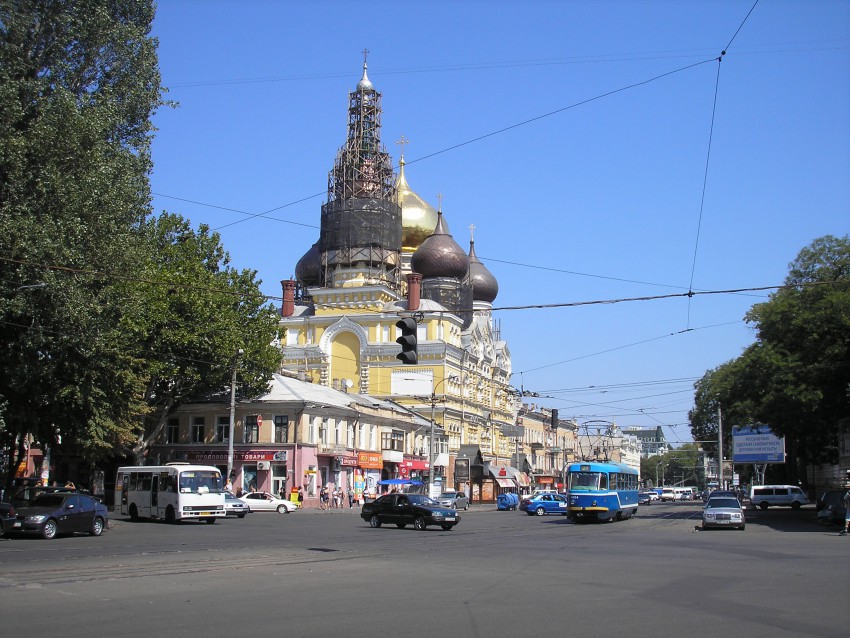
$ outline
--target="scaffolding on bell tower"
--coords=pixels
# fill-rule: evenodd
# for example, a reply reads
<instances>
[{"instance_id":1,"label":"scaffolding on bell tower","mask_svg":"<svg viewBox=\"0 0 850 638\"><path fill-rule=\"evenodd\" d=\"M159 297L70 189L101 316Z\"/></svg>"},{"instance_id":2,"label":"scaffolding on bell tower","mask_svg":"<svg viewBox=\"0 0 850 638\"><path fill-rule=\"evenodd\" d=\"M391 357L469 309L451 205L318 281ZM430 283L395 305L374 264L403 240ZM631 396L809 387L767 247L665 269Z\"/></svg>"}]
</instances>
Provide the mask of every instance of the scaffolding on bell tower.
<instances>
[{"instance_id":1,"label":"scaffolding on bell tower","mask_svg":"<svg viewBox=\"0 0 850 638\"><path fill-rule=\"evenodd\" d=\"M353 280L388 285L396 291L401 287L400 260L402 225L401 210L395 200L395 175L389 154L381 142L381 95L374 87L368 77L364 50L363 75L355 90L349 93L348 121L346 142L338 152L332 169L329 174L327 202L322 205L320 244L323 286L336 287Z\"/></svg>"}]
</instances>

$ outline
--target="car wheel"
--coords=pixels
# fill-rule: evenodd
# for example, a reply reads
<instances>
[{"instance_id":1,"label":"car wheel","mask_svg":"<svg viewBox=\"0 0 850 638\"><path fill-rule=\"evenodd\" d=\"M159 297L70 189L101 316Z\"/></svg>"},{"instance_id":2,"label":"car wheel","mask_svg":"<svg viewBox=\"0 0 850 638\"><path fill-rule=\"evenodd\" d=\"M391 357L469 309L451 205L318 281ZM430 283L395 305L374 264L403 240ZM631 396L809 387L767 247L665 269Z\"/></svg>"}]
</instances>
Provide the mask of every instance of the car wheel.
<instances>
[{"instance_id":1,"label":"car wheel","mask_svg":"<svg viewBox=\"0 0 850 638\"><path fill-rule=\"evenodd\" d=\"M416 516L413 523L416 530L425 531L426 527L425 519L421 516Z\"/></svg>"},{"instance_id":2,"label":"car wheel","mask_svg":"<svg viewBox=\"0 0 850 638\"><path fill-rule=\"evenodd\" d=\"M738 528L742 531L744 531L746 526L744 525L742 525Z\"/></svg>"},{"instance_id":3,"label":"car wheel","mask_svg":"<svg viewBox=\"0 0 850 638\"><path fill-rule=\"evenodd\" d=\"M466 511L468 510L470 506L468 500L463 508L465 512Z\"/></svg>"},{"instance_id":4,"label":"car wheel","mask_svg":"<svg viewBox=\"0 0 850 638\"><path fill-rule=\"evenodd\" d=\"M47 520L42 528L42 537L49 540L54 538L57 534L58 530L56 521L52 519Z\"/></svg>"},{"instance_id":5,"label":"car wheel","mask_svg":"<svg viewBox=\"0 0 850 638\"><path fill-rule=\"evenodd\" d=\"M402 529L406 528L407 523L396 523L397 528Z\"/></svg>"},{"instance_id":6,"label":"car wheel","mask_svg":"<svg viewBox=\"0 0 850 638\"><path fill-rule=\"evenodd\" d=\"M215 524L217 520L215 517L208 517L210 518L206 518L205 521L208 524Z\"/></svg>"},{"instance_id":7,"label":"car wheel","mask_svg":"<svg viewBox=\"0 0 850 638\"><path fill-rule=\"evenodd\" d=\"M543 507L538 507L535 512L537 516L543 516L545 513L545 511Z\"/></svg>"},{"instance_id":8,"label":"car wheel","mask_svg":"<svg viewBox=\"0 0 850 638\"><path fill-rule=\"evenodd\" d=\"M369 523L372 528L380 528L382 524L380 518L376 515L371 515L373 516L369 519Z\"/></svg>"},{"instance_id":9,"label":"car wheel","mask_svg":"<svg viewBox=\"0 0 850 638\"><path fill-rule=\"evenodd\" d=\"M90 532L91 536L99 536L102 534L104 527L104 523L103 519L99 517L95 517Z\"/></svg>"},{"instance_id":10,"label":"car wheel","mask_svg":"<svg viewBox=\"0 0 850 638\"><path fill-rule=\"evenodd\" d=\"M165 517L165 521L170 524L176 523L176 515L173 506L169 505L166 510Z\"/></svg>"},{"instance_id":11,"label":"car wheel","mask_svg":"<svg viewBox=\"0 0 850 638\"><path fill-rule=\"evenodd\" d=\"M796 509L794 510L800 509L801 505L800 502L795 501L795 502L792 503L792 509Z\"/></svg>"},{"instance_id":12,"label":"car wheel","mask_svg":"<svg viewBox=\"0 0 850 638\"><path fill-rule=\"evenodd\" d=\"M288 510L285 505L279 505L277 508L277 512L280 513L288 513Z\"/></svg>"},{"instance_id":13,"label":"car wheel","mask_svg":"<svg viewBox=\"0 0 850 638\"><path fill-rule=\"evenodd\" d=\"M444 531L450 531L453 527L453 525L449 524L445 524L441 526Z\"/></svg>"},{"instance_id":14,"label":"car wheel","mask_svg":"<svg viewBox=\"0 0 850 638\"><path fill-rule=\"evenodd\" d=\"M769 503L765 502L761 502L759 506L762 510L767 510L769 506Z\"/></svg>"},{"instance_id":15,"label":"car wheel","mask_svg":"<svg viewBox=\"0 0 850 638\"><path fill-rule=\"evenodd\" d=\"M237 517L241 519L245 517L247 515L244 513L240 514L237 514Z\"/></svg>"},{"instance_id":16,"label":"car wheel","mask_svg":"<svg viewBox=\"0 0 850 638\"><path fill-rule=\"evenodd\" d=\"M138 512L137 508L135 504L132 504L129 509L129 513L131 521L135 522L139 520Z\"/></svg>"}]
</instances>

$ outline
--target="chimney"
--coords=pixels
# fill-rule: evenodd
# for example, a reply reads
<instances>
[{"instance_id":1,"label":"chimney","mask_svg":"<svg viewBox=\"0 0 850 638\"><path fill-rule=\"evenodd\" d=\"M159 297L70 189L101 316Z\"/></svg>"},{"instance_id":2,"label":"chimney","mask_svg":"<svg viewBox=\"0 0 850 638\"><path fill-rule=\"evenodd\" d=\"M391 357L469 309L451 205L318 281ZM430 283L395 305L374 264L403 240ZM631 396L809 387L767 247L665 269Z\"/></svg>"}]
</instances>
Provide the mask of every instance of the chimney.
<instances>
[{"instance_id":1,"label":"chimney","mask_svg":"<svg viewBox=\"0 0 850 638\"><path fill-rule=\"evenodd\" d=\"M418 273L412 272L407 274L408 292L408 305L407 310L411 312L419 310L420 304L420 295L422 275Z\"/></svg>"},{"instance_id":2,"label":"chimney","mask_svg":"<svg viewBox=\"0 0 850 638\"><path fill-rule=\"evenodd\" d=\"M294 313L294 298L296 282L293 280L282 280L281 283L283 290L283 301L281 309L281 317L291 317Z\"/></svg>"}]
</instances>

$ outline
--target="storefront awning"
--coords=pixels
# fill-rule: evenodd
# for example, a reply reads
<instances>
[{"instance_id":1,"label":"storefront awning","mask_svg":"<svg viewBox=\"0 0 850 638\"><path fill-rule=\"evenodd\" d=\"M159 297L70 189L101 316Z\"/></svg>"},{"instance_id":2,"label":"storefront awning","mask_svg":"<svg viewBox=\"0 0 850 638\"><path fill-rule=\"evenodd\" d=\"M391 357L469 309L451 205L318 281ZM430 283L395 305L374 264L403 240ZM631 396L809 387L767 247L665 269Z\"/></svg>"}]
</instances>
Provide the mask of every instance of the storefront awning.
<instances>
[{"instance_id":1,"label":"storefront awning","mask_svg":"<svg viewBox=\"0 0 850 638\"><path fill-rule=\"evenodd\" d=\"M513 479L507 478L496 477L495 480L500 487L504 488L515 489L517 486Z\"/></svg>"}]
</instances>

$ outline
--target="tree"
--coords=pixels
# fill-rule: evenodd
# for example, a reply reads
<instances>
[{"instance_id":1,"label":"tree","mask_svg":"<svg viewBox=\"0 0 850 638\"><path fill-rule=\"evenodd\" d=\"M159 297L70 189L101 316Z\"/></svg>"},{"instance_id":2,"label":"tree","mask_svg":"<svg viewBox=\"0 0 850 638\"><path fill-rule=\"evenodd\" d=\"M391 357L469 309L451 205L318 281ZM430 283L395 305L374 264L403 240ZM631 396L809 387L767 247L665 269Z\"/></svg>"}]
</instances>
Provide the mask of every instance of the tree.
<instances>
[{"instance_id":1,"label":"tree","mask_svg":"<svg viewBox=\"0 0 850 638\"><path fill-rule=\"evenodd\" d=\"M740 357L707 373L696 385L695 407L689 414L692 432L698 441L717 437L716 407L721 404L726 433L735 425L761 423L769 425L775 434L785 437L789 461L799 458L804 462L836 462L838 421L850 413L850 239L824 236L803 249L789 268L786 286L771 295L769 301L753 306L744 318L755 326L756 340ZM796 471L792 462L787 479L796 479Z\"/></svg>"},{"instance_id":2,"label":"tree","mask_svg":"<svg viewBox=\"0 0 850 638\"><path fill-rule=\"evenodd\" d=\"M160 435L172 410L185 401L223 393L229 387L237 350L244 350L237 367L239 392L244 396L255 396L265 391L271 375L280 368L280 351L271 345L275 338L279 316L259 290L255 271L238 271L229 266L230 258L221 245L219 236L203 226L195 233L181 216L166 213L146 223L142 231L147 243L146 256L137 278L128 282L127 298L134 298L132 311L125 314L124 328L132 335L146 361L139 373L145 380L144 400L147 407L133 447L139 461L153 441Z\"/></svg>"},{"instance_id":3,"label":"tree","mask_svg":"<svg viewBox=\"0 0 850 638\"><path fill-rule=\"evenodd\" d=\"M138 420L140 379L134 374L133 348L121 330L122 293L104 273L129 274L138 260L138 230L149 211L151 113L162 104L155 40L149 36L154 11L150 0L0 0L0 316L4 325L0 339L0 413L3 443L20 454L30 437L46 445L61 446L92 461L126 442Z\"/></svg>"}]
</instances>

